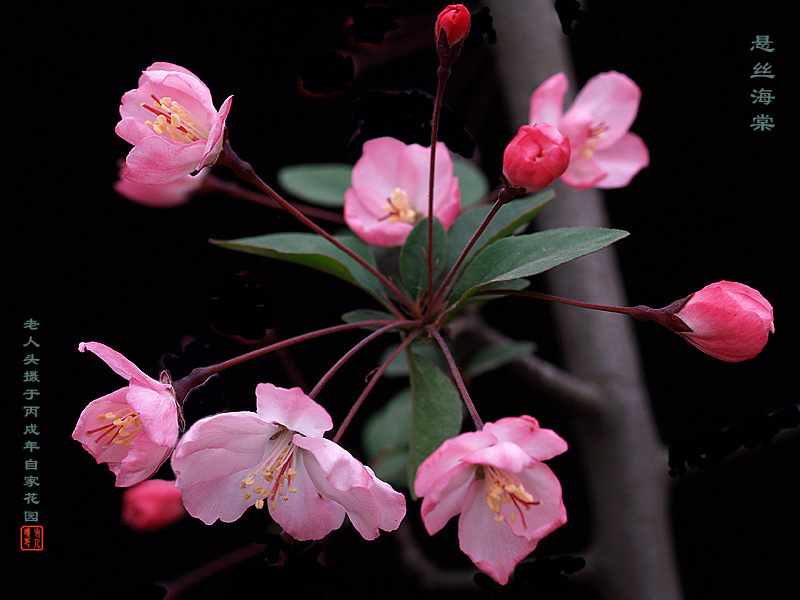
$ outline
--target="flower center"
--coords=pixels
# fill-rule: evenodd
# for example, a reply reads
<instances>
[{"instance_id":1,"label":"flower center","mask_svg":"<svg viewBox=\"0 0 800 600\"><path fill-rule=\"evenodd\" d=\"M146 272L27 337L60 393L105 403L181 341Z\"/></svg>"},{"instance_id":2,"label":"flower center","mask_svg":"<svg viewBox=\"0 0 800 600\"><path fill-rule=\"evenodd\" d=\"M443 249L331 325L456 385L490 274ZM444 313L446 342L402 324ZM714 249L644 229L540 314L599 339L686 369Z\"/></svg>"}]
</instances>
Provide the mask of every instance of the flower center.
<instances>
[{"instance_id":1,"label":"flower center","mask_svg":"<svg viewBox=\"0 0 800 600\"><path fill-rule=\"evenodd\" d=\"M146 120L145 124L153 130L156 134L169 136L173 140L185 143L191 143L202 139L207 140L209 133L207 129L199 124L198 120L187 110L177 102L168 97L164 97L159 100L156 96L151 94L154 101L151 106L142 102L142 107L156 115L156 121Z\"/></svg>"},{"instance_id":2,"label":"flower center","mask_svg":"<svg viewBox=\"0 0 800 600\"><path fill-rule=\"evenodd\" d=\"M491 512L495 513L494 520L501 523L505 518L501 513L502 505L512 503L516 509L512 508L507 519L513 524L516 520L518 510L524 528L526 526L524 512L531 506L539 505L543 502L534 499L524 487L516 476L493 467L484 467L484 481L485 501Z\"/></svg>"},{"instance_id":3,"label":"flower center","mask_svg":"<svg viewBox=\"0 0 800 600\"><path fill-rule=\"evenodd\" d=\"M293 477L298 473L294 467L296 463L295 451L297 447L292 442L293 432L283 427L281 431L272 436L273 447L264 459L249 476L242 480L241 490L245 490L244 499L250 499L254 494L262 496L255 503L257 510L262 508L269 497L270 509L275 510L277 496L282 498L287 502L289 498L289 493L297 493L297 488L292 485ZM263 477L263 484L256 484Z\"/></svg>"},{"instance_id":4,"label":"flower center","mask_svg":"<svg viewBox=\"0 0 800 600\"><path fill-rule=\"evenodd\" d=\"M602 122L589 128L587 139L584 148L580 154L585 158L591 158L594 153L594 149L598 141L603 139L608 135L604 132L610 128Z\"/></svg>"},{"instance_id":5,"label":"flower center","mask_svg":"<svg viewBox=\"0 0 800 600\"><path fill-rule=\"evenodd\" d=\"M417 221L417 212L410 207L408 193L402 188L396 187L391 197L387 198L388 203L381 208L389 213L378 220L383 220L388 219L390 224L401 222L413 224Z\"/></svg>"},{"instance_id":6,"label":"flower center","mask_svg":"<svg viewBox=\"0 0 800 600\"><path fill-rule=\"evenodd\" d=\"M113 444L118 445L130 446L131 442L138 436L141 431L142 424L138 412L133 412L129 407L115 412L109 412L98 416L98 420L102 422L107 421L111 421L100 427L87 431L88 435L102 431L102 433L95 440L95 444L99 443L102 439L111 434L111 437L103 444L106 448Z\"/></svg>"}]
</instances>

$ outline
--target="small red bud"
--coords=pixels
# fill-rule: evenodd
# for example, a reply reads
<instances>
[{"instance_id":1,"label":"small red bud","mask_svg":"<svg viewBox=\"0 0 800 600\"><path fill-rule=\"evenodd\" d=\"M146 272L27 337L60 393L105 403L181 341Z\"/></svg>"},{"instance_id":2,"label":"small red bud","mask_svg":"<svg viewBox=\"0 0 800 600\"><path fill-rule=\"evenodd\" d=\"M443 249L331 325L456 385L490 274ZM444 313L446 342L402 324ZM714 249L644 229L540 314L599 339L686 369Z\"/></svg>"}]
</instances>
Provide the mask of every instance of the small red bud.
<instances>
[{"instance_id":1,"label":"small red bud","mask_svg":"<svg viewBox=\"0 0 800 600\"><path fill-rule=\"evenodd\" d=\"M443 31L450 47L459 42L463 42L467 35L470 27L470 12L465 6L459 4L447 6L438 16L435 29L437 43L440 39Z\"/></svg>"},{"instance_id":2,"label":"small red bud","mask_svg":"<svg viewBox=\"0 0 800 600\"><path fill-rule=\"evenodd\" d=\"M570 140L563 136L557 128L546 123L538 123L533 125L522 126L518 133L505 149L503 160L503 173L506 179L511 185L523 188L529 193L541 190L560 177L568 167L570 160Z\"/></svg>"}]
</instances>

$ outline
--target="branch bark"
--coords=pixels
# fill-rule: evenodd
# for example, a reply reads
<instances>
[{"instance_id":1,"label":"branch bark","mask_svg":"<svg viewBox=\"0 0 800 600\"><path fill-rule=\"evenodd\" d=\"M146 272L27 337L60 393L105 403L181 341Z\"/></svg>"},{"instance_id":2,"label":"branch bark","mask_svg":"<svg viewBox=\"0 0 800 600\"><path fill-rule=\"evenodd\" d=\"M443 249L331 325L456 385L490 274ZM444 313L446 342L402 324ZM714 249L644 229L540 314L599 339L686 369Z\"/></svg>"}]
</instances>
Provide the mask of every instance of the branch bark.
<instances>
[{"instance_id":1,"label":"branch bark","mask_svg":"<svg viewBox=\"0 0 800 600\"><path fill-rule=\"evenodd\" d=\"M592 562L584 572L603 598L618 600L675 600L682 596L673 554L671 525L669 521L667 453L658 438L646 391L631 321L624 316L563 306L553 306L566 368L575 376L598 387L602 397L600 415L587 420L585 411L575 413L575 431L580 441L592 498L593 523ZM491 8L498 34L496 54L512 121L519 125L527 123L529 96L538 84L559 71L565 72L575 86L566 45L552 2L541 0L512 0L492 4ZM547 281L551 294L605 304L627 305L615 252L607 249L549 271ZM577 191L557 183L556 198L538 216L538 226L543 229L567 226L607 226L608 221L601 194L595 190Z\"/></svg>"}]
</instances>

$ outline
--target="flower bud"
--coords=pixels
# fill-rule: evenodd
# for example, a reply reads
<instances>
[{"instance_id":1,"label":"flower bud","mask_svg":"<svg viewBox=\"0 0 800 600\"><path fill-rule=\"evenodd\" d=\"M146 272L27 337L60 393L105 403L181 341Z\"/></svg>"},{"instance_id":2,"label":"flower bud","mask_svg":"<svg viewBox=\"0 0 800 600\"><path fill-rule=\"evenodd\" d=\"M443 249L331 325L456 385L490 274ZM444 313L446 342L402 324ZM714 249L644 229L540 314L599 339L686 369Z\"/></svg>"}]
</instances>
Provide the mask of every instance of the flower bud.
<instances>
[{"instance_id":1,"label":"flower bud","mask_svg":"<svg viewBox=\"0 0 800 600\"><path fill-rule=\"evenodd\" d=\"M453 45L464 40L469 32L470 26L470 13L468 9L461 4L447 6L438 16L435 28L436 40L440 40L442 32L444 32L449 46Z\"/></svg>"},{"instance_id":2,"label":"flower bud","mask_svg":"<svg viewBox=\"0 0 800 600\"><path fill-rule=\"evenodd\" d=\"M688 297L685 302L677 304L674 314L689 330L676 332L702 351L721 360L732 362L739 362L753 357L761 351L767 342L769 333L774 331L773 307L758 291L744 284L726 281L721 281L709 285Z\"/></svg>"},{"instance_id":3,"label":"flower bud","mask_svg":"<svg viewBox=\"0 0 800 600\"><path fill-rule=\"evenodd\" d=\"M503 160L503 173L506 179L511 185L523 188L528 192L534 192L543 189L562 175L568 167L570 160L570 146L569 139L563 136L557 128L544 122L531 125L522 126L518 133L505 149Z\"/></svg>"},{"instance_id":4,"label":"flower bud","mask_svg":"<svg viewBox=\"0 0 800 600\"><path fill-rule=\"evenodd\" d=\"M175 481L151 479L125 490L122 499L122 521L132 529L136 531L156 531L162 529L184 517L186 513L181 500L182 491L175 487Z\"/></svg>"}]
</instances>

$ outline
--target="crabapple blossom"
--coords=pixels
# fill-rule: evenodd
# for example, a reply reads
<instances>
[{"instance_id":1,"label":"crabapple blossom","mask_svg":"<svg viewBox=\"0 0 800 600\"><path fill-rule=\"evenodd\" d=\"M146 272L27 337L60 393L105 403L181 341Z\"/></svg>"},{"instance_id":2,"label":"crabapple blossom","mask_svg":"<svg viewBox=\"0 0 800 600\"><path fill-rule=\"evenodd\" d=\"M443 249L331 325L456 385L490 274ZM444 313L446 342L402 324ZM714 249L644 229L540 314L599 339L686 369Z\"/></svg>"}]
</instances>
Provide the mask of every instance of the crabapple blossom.
<instances>
[{"instance_id":1,"label":"crabapple blossom","mask_svg":"<svg viewBox=\"0 0 800 600\"><path fill-rule=\"evenodd\" d=\"M124 94L121 101L120 112L121 118L115 129L116 133L134 146L126 158L128 169L127 177L132 181L144 184L164 184L174 181L215 163L223 147L225 122L231 107L232 96L228 97L217 111L213 103L210 91L202 81L185 68L167 62L156 62L145 70L139 80L139 87Z\"/></svg>"},{"instance_id":2,"label":"crabapple blossom","mask_svg":"<svg viewBox=\"0 0 800 600\"><path fill-rule=\"evenodd\" d=\"M443 32L446 35L447 43L451 46L459 42L463 42L469 32L470 24L470 12L463 4L449 5L438 15L435 27L435 34L437 41Z\"/></svg>"},{"instance_id":3,"label":"crabapple blossom","mask_svg":"<svg viewBox=\"0 0 800 600\"><path fill-rule=\"evenodd\" d=\"M570 140L571 150L570 164L561 178L566 185L582 189L595 187L607 189L627 186L637 173L649 164L649 151L639 136L629 132L630 127L637 115L641 94L640 88L628 77L614 70L593 76L578 94L569 110L563 113L563 99L568 87L567 76L562 72L549 78L534 91L530 100L529 123L548 123L555 126Z\"/></svg>"},{"instance_id":4,"label":"crabapple blossom","mask_svg":"<svg viewBox=\"0 0 800 600\"><path fill-rule=\"evenodd\" d=\"M709 285L691 295L675 314L691 331L675 331L703 352L719 359L730 362L739 362L756 356L766 344L770 333L775 331L772 305L756 290L744 284L726 281L721 281Z\"/></svg>"},{"instance_id":5,"label":"crabapple blossom","mask_svg":"<svg viewBox=\"0 0 800 600\"><path fill-rule=\"evenodd\" d=\"M560 483L549 467L542 462L566 451L567 443L552 430L541 428L535 418L526 415L519 417L507 417L485 425L483 430L465 433L446 441L419 466L414 485L416 494L423 498L421 513L426 530L432 535L442 529L452 517L459 514L458 533L461 550L481 569L502 585L506 583L515 566L533 550L539 541L567 521Z\"/></svg>"},{"instance_id":6,"label":"crabapple blossom","mask_svg":"<svg viewBox=\"0 0 800 600\"><path fill-rule=\"evenodd\" d=\"M570 162L570 140L563 136L556 127L545 123L538 124L522 126L517 134L505 149L503 159L503 173L507 181L512 185L523 188L528 192L538 191L546 187L564 173Z\"/></svg>"},{"instance_id":7,"label":"crabapple blossom","mask_svg":"<svg viewBox=\"0 0 800 600\"><path fill-rule=\"evenodd\" d=\"M362 157L356 162L352 172L352 187L345 191L344 206L344 217L347 224L358 236L368 243L385 247L402 245L417 222L428 216L428 202L430 159L430 149L416 144L407 145L392 137L383 137L367 141L364 145ZM447 230L460 213L460 191L457 177L453 177L453 164L446 146L440 141L437 145L435 160L433 210L435 215Z\"/></svg>"},{"instance_id":8,"label":"crabapple blossom","mask_svg":"<svg viewBox=\"0 0 800 600\"><path fill-rule=\"evenodd\" d=\"M207 417L194 424L180 441L172 459L172 466L177 476L176 486L183 490L183 503L189 513L207 524L219 519L225 522L236 521L249 506L267 507L272 517L289 535L299 540L318 540L342 525L345 513L362 536L369 541L379 536L379 530L391 531L397 528L405 514L405 499L339 445L321 436L332 427L331 418L325 409L297 388L287 389L264 383L256 387L257 412L230 412Z\"/></svg>"},{"instance_id":9,"label":"crabapple blossom","mask_svg":"<svg viewBox=\"0 0 800 600\"><path fill-rule=\"evenodd\" d=\"M151 479L140 483L124 491L122 497L122 504L121 519L127 526L136 531L156 531L164 528L176 522L185 516L186 512L181 501L181 491L175 487L175 482L158 479Z\"/></svg>"},{"instance_id":10,"label":"crabapple blossom","mask_svg":"<svg viewBox=\"0 0 800 600\"><path fill-rule=\"evenodd\" d=\"M179 417L174 390L170 384L154 380L146 375L130 361L119 353L100 343L89 342L79 344L79 351L89 350L100 358L117 373L129 381L129 385L93 401L82 411L72 437L94 456L98 463L108 463L109 469L116 474L116 487L132 486L152 476L169 455L177 443L179 432Z\"/></svg>"},{"instance_id":11,"label":"crabapple blossom","mask_svg":"<svg viewBox=\"0 0 800 600\"><path fill-rule=\"evenodd\" d=\"M119 178L114 184L115 191L122 196L137 203L147 206L159 208L168 208L177 206L187 203L191 198L193 194L201 189L208 174L208 170L203 170L195 176L185 175L176 180L161 184L150 184L138 183L127 178L130 169L124 164L119 170Z\"/></svg>"}]
</instances>

